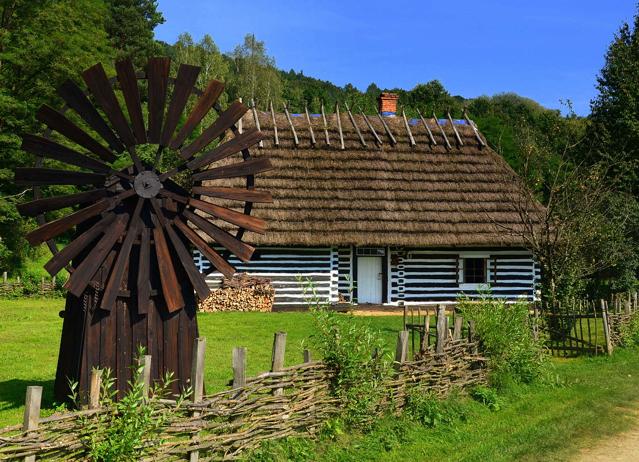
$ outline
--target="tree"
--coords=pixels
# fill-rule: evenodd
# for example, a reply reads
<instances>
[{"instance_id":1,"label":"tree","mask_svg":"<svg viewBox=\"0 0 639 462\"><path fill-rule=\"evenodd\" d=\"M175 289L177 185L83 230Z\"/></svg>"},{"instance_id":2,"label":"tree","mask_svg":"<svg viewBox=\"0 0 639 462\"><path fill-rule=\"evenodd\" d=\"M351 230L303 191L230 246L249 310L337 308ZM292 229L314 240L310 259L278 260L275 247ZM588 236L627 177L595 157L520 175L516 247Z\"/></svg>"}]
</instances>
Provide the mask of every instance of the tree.
<instances>
[{"instance_id":1,"label":"tree","mask_svg":"<svg viewBox=\"0 0 639 462\"><path fill-rule=\"evenodd\" d=\"M234 73L230 88L232 98L243 98L245 102L253 100L265 106L271 100L275 106L281 103L282 93L282 84L279 73L275 67L275 60L268 55L263 41L257 40L253 34L247 34L242 44L236 47L230 56L234 65Z\"/></svg>"},{"instance_id":2,"label":"tree","mask_svg":"<svg viewBox=\"0 0 639 462\"><path fill-rule=\"evenodd\" d=\"M148 58L158 53L162 47L154 41L154 29L165 21L162 14L158 9L157 0L106 0L109 11L106 27L108 35L113 47L117 52L117 58L131 58L137 66L145 65Z\"/></svg>"},{"instance_id":3,"label":"tree","mask_svg":"<svg viewBox=\"0 0 639 462\"><path fill-rule=\"evenodd\" d=\"M201 67L197 82L199 88L203 89L209 81L214 79L224 82L229 78L229 65L210 35L206 34L199 42L195 43L189 33L179 34L177 42L173 46L173 61L176 66L180 64L189 64Z\"/></svg>"},{"instance_id":4,"label":"tree","mask_svg":"<svg viewBox=\"0 0 639 462\"><path fill-rule=\"evenodd\" d=\"M591 126L589 148L585 155L591 163L606 161L613 164L608 178L624 190L632 192L636 196L639 192L639 13L637 13L632 24L624 23L612 41L606 54L606 61L597 80L598 95L591 103Z\"/></svg>"},{"instance_id":5,"label":"tree","mask_svg":"<svg viewBox=\"0 0 639 462\"><path fill-rule=\"evenodd\" d=\"M98 61L111 62L112 54L105 29L106 8L100 0L50 0L46 1L17 1L2 7L2 20L0 52L0 196L0 239L0 266L18 268L29 251L23 236L32 223L21 218L15 208L16 201L27 198L24 188L17 188L13 182L13 171L15 167L33 165L34 158L20 150L20 134L37 131L39 127L33 115L42 103L60 105L55 90L64 80L71 78L76 79L81 71Z\"/></svg>"}]
</instances>

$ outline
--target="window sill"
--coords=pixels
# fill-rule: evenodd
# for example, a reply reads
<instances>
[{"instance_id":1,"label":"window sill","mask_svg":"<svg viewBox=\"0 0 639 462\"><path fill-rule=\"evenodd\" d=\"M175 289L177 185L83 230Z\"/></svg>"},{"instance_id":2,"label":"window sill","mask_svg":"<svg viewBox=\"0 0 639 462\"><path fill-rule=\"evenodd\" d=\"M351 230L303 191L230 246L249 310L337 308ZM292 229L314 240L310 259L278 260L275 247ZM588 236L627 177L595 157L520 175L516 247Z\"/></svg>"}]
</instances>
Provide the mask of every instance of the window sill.
<instances>
[{"instance_id":1,"label":"window sill","mask_svg":"<svg viewBox=\"0 0 639 462\"><path fill-rule=\"evenodd\" d=\"M462 290L485 291L488 291L490 288L490 284L488 283L460 283L459 285L459 289Z\"/></svg>"}]
</instances>

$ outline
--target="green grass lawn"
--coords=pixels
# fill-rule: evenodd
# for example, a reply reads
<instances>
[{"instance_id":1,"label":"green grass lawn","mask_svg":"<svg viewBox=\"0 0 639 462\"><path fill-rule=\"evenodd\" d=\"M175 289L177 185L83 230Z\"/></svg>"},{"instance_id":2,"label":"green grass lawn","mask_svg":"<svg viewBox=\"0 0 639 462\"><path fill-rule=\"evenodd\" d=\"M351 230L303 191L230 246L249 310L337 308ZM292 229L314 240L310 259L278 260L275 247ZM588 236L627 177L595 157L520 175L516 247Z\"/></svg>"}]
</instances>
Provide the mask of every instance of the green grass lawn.
<instances>
[{"instance_id":1,"label":"green grass lawn","mask_svg":"<svg viewBox=\"0 0 639 462\"><path fill-rule=\"evenodd\" d=\"M27 385L44 385L43 408L51 408L53 404L53 387L62 321L58 314L64 307L63 299L35 299L0 300L0 427L21 422L25 390ZM270 369L270 359L274 332L287 331L286 364L291 365L302 362L303 349L308 346L308 338L312 331L309 313L203 313L198 316L200 335L207 339L205 382L208 393L223 389L232 376L231 360L233 346L243 346L247 348L247 374L253 375ZM398 330L402 328L402 317L373 317L369 318L358 318L358 322L369 322L381 331L390 344L394 345Z\"/></svg>"},{"instance_id":2,"label":"green grass lawn","mask_svg":"<svg viewBox=\"0 0 639 462\"><path fill-rule=\"evenodd\" d=\"M502 410L494 412L471 400L461 398L465 416L449 425L427 428L402 418L382 420L372 435L347 434L332 442L315 446L310 460L340 461L387 460L513 461L524 460L564 460L579 447L627 428L637 420L630 418L638 406L639 352L630 349L617 351L613 357L584 358L567 360L553 359L558 385L516 386L502 394ZM57 316L63 305L63 300L0 300L0 426L20 423L26 385L40 384L45 387L44 407L51 410L53 381L62 320ZM207 338L206 382L208 392L221 389L231 377L231 351L233 346L245 346L248 350L248 373L253 374L269 369L273 333L280 330L288 332L287 363L294 364L301 360L304 343L313 330L309 313L217 313L199 315L201 335ZM368 322L380 329L390 345L394 345L397 331L401 328L401 317L358 318L358 322ZM386 439L396 425L402 425L404 430L399 444L386 444Z\"/></svg>"}]
</instances>

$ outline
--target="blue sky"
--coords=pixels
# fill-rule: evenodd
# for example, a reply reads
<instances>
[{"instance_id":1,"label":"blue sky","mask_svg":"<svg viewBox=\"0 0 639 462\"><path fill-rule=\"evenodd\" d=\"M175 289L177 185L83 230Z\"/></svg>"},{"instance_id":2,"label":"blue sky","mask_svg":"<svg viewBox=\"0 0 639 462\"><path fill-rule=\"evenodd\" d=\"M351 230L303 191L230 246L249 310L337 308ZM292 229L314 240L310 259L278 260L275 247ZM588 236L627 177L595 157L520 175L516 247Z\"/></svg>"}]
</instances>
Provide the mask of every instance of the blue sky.
<instances>
[{"instance_id":1,"label":"blue sky","mask_svg":"<svg viewBox=\"0 0 639 462\"><path fill-rule=\"evenodd\" d=\"M156 29L156 38L173 43L181 32L189 32L196 40L208 32L223 52L231 51L250 31L266 43L268 53L274 57L279 68L301 70L307 75L330 81L341 86L349 82L363 90L373 81L381 87L398 87L409 89L421 82L439 79L451 93L468 97L512 91L534 99L547 107L559 108L561 99L571 99L578 114L584 115L589 112L589 102L595 95L596 76L603 65L606 49L623 21L632 21L636 0L536 0L414 1L294 1L159 0L159 6L167 21Z\"/></svg>"}]
</instances>

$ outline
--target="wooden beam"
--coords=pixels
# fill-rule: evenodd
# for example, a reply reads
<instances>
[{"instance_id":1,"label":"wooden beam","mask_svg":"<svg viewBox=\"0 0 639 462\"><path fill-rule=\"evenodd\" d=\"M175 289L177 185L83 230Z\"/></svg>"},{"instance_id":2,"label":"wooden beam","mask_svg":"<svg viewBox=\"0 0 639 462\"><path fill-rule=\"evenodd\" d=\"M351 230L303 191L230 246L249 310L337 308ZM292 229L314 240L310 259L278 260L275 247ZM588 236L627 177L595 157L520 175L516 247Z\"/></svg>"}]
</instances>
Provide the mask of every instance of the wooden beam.
<instances>
[{"instance_id":1,"label":"wooden beam","mask_svg":"<svg viewBox=\"0 0 639 462\"><path fill-rule=\"evenodd\" d=\"M291 118L287 107L287 106L286 102L284 105L284 109L286 117L291 128L294 139L294 145L297 146L299 145L299 142L297 134Z\"/></svg>"},{"instance_id":2,"label":"wooden beam","mask_svg":"<svg viewBox=\"0 0 639 462\"><path fill-rule=\"evenodd\" d=\"M411 147L415 147L416 143L412 133L407 119L405 113L404 109L402 107L402 116L404 123L406 129L409 137Z\"/></svg>"},{"instance_id":3,"label":"wooden beam","mask_svg":"<svg viewBox=\"0 0 639 462\"><path fill-rule=\"evenodd\" d=\"M339 135L340 139L340 146L343 151L345 148L344 140L343 135L341 120L339 112L339 105L340 104L336 103L335 110Z\"/></svg>"},{"instance_id":4,"label":"wooden beam","mask_svg":"<svg viewBox=\"0 0 639 462\"><path fill-rule=\"evenodd\" d=\"M259 131L260 131L260 124L259 120L254 99L252 99L251 102L251 106L252 112L254 119L255 128ZM263 140L260 140L258 144L258 148L263 148Z\"/></svg>"},{"instance_id":5,"label":"wooden beam","mask_svg":"<svg viewBox=\"0 0 639 462\"><path fill-rule=\"evenodd\" d=\"M443 128L439 122L439 121L435 113L433 112L432 116L433 116L435 122L443 138L448 149L452 149L452 147L447 137Z\"/></svg>"},{"instance_id":6,"label":"wooden beam","mask_svg":"<svg viewBox=\"0 0 639 462\"><path fill-rule=\"evenodd\" d=\"M466 121L472 128L474 132L475 136L482 147L486 147L486 144L479 133L477 128L474 122L470 120L466 111L466 109L464 109L463 116Z\"/></svg>"},{"instance_id":7,"label":"wooden beam","mask_svg":"<svg viewBox=\"0 0 639 462\"><path fill-rule=\"evenodd\" d=\"M274 137L274 144L275 146L279 146L278 130L277 125L275 114L272 102L272 99L269 103L272 120L273 125Z\"/></svg>"},{"instance_id":8,"label":"wooden beam","mask_svg":"<svg viewBox=\"0 0 639 462\"><path fill-rule=\"evenodd\" d=\"M397 145L397 141L393 135L384 118L381 113L378 112L378 116L384 128L386 133L391 140L392 145Z\"/></svg>"},{"instance_id":9,"label":"wooden beam","mask_svg":"<svg viewBox=\"0 0 639 462\"><path fill-rule=\"evenodd\" d=\"M419 110L417 108L417 112L425 129L426 129L428 136L432 145L437 145L437 143L433 135L431 130L426 121Z\"/></svg>"},{"instance_id":10,"label":"wooden beam","mask_svg":"<svg viewBox=\"0 0 639 462\"><path fill-rule=\"evenodd\" d=\"M358 136L363 147L367 147L367 144L360 131L360 130L355 121L351 111L347 103L345 101L345 106L350 120L352 124L355 129Z\"/></svg>"},{"instance_id":11,"label":"wooden beam","mask_svg":"<svg viewBox=\"0 0 639 462\"><path fill-rule=\"evenodd\" d=\"M456 128L450 112L447 113L447 118L450 124L455 136L459 146L463 146L464 145L463 141Z\"/></svg>"},{"instance_id":12,"label":"wooden beam","mask_svg":"<svg viewBox=\"0 0 639 462\"><path fill-rule=\"evenodd\" d=\"M360 108L360 112L366 123L368 127L373 135L375 139L377 144L381 146L383 144L382 141L367 116Z\"/></svg>"},{"instance_id":13,"label":"wooden beam","mask_svg":"<svg viewBox=\"0 0 639 462\"><path fill-rule=\"evenodd\" d=\"M330 141L329 137L327 121L325 114L324 105L322 101L321 108L321 112L323 123L323 128L325 136L325 140L327 145L330 145Z\"/></svg>"},{"instance_id":14,"label":"wooden beam","mask_svg":"<svg viewBox=\"0 0 639 462\"><path fill-rule=\"evenodd\" d=\"M307 105L305 105L305 111L306 117L309 127L309 132L312 146L315 147L316 143L316 140L314 134L310 116Z\"/></svg>"}]
</instances>

